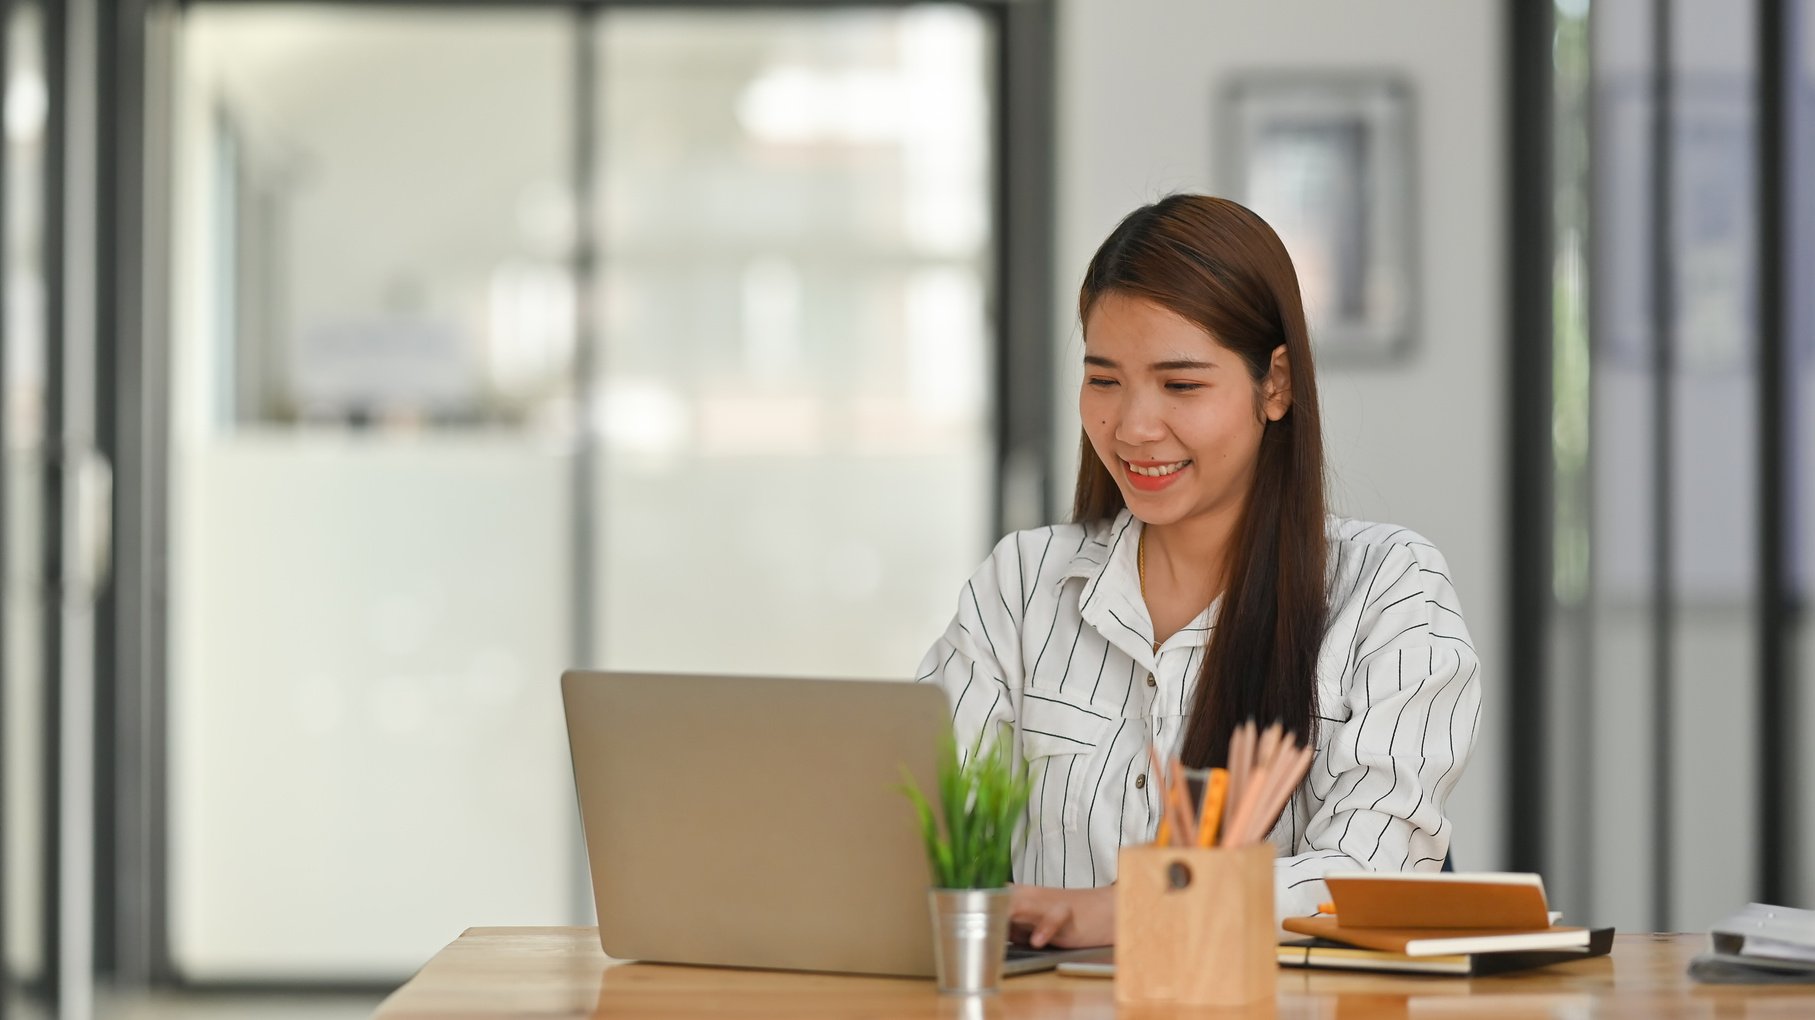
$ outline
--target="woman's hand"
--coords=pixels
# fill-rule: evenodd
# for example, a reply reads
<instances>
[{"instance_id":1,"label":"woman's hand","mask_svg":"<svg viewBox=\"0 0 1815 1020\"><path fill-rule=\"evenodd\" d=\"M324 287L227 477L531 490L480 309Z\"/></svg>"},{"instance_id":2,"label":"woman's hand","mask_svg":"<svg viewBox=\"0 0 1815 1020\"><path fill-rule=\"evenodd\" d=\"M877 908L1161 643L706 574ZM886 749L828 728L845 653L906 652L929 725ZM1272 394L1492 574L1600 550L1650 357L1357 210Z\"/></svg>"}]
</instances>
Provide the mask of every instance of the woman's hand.
<instances>
[{"instance_id":1,"label":"woman's hand","mask_svg":"<svg viewBox=\"0 0 1815 1020\"><path fill-rule=\"evenodd\" d=\"M1115 921L1115 886L1084 889L1067 889L1013 884L1010 901L1011 938L1038 948L1050 945L1063 948L1078 948L1113 945Z\"/></svg>"}]
</instances>

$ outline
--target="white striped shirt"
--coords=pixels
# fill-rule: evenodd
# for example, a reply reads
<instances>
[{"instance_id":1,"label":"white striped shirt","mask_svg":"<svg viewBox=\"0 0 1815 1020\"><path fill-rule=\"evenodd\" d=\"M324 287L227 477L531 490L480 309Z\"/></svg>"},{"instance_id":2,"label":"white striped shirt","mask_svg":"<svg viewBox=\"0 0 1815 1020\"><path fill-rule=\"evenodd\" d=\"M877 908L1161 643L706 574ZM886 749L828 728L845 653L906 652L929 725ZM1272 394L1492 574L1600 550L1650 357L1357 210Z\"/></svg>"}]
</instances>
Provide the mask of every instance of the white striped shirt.
<instances>
[{"instance_id":1,"label":"white striped shirt","mask_svg":"<svg viewBox=\"0 0 1815 1020\"><path fill-rule=\"evenodd\" d=\"M1013 878L1020 883L1080 889L1114 881L1120 845L1152 841L1160 814L1157 784L1146 779L1148 742L1165 752L1179 747L1216 608L1215 603L1153 652L1152 623L1140 591L1136 556L1141 523L1124 509L1115 519L1019 532L1005 537L961 592L957 615L917 670L918 680L943 684L954 704L954 726L962 748L999 722L1010 722L1034 783ZM1331 870L1437 870L1453 835L1442 805L1463 771L1480 718L1478 663L1443 556L1410 529L1331 517L1328 524L1332 610L1318 662L1318 737L1309 773L1269 838L1277 848L1276 907L1281 917L1313 913L1328 894L1322 876Z\"/></svg>"}]
</instances>

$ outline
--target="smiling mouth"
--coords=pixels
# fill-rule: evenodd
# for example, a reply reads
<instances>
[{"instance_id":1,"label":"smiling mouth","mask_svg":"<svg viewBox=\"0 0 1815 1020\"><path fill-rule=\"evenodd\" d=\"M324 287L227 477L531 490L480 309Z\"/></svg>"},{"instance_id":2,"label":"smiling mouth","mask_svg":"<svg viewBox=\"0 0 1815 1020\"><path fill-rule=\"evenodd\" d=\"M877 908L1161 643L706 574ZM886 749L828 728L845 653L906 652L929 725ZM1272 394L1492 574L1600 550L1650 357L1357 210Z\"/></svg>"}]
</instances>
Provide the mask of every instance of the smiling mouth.
<instances>
[{"instance_id":1,"label":"smiling mouth","mask_svg":"<svg viewBox=\"0 0 1815 1020\"><path fill-rule=\"evenodd\" d=\"M1148 466L1138 465L1126 460L1122 461L1129 472L1146 477L1164 477L1173 475L1191 463L1188 459L1175 462Z\"/></svg>"}]
</instances>

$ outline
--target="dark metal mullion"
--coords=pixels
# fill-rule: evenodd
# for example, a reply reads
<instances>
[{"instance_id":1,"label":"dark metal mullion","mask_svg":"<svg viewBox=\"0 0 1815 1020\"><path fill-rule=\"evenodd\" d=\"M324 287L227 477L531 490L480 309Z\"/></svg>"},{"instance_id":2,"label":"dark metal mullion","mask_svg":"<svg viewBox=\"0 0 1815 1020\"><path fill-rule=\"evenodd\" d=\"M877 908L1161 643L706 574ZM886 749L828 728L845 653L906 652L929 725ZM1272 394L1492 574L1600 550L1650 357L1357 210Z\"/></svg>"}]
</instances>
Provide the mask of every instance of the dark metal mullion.
<instances>
[{"instance_id":1,"label":"dark metal mullion","mask_svg":"<svg viewBox=\"0 0 1815 1020\"><path fill-rule=\"evenodd\" d=\"M1789 649L1791 631L1787 478L1790 425L1787 387L1791 384L1788 307L1791 292L1787 251L1789 217L1790 111L1795 86L1793 48L1796 39L1786 0L1758 0L1756 32L1756 129L1758 306L1756 380L1758 503L1756 622L1759 741L1755 752L1758 897L1767 903L1789 902L1797 827L1791 777L1796 721Z\"/></svg>"},{"instance_id":2,"label":"dark metal mullion","mask_svg":"<svg viewBox=\"0 0 1815 1020\"><path fill-rule=\"evenodd\" d=\"M994 343L989 352L990 434L993 481L989 521L984 538L989 543L1008 531L1010 514L1004 480L1014 449L1012 417L1009 410L1014 387L1010 385L1015 360L1011 355L1011 319L1006 282L1011 266L1007 241L1011 227L1007 209L1012 180L1009 167L1007 119L1010 53L1008 15L1000 12L990 21L994 32L992 101L989 107L991 162L992 285L989 290Z\"/></svg>"},{"instance_id":3,"label":"dark metal mullion","mask_svg":"<svg viewBox=\"0 0 1815 1020\"><path fill-rule=\"evenodd\" d=\"M114 467L112 567L96 608L96 970L116 977L116 988L149 984L164 941L155 925L162 888L157 869L164 861L157 823L163 747L163 664L156 656L150 609L157 599L161 542L163 413L160 331L153 330L145 238L160 236L144 199L149 186L163 178L151 172L148 122L154 86L147 75L154 0L122 0L102 7L98 202L99 293L114 295L102 304L97 325L97 443Z\"/></svg>"},{"instance_id":4,"label":"dark metal mullion","mask_svg":"<svg viewBox=\"0 0 1815 1020\"><path fill-rule=\"evenodd\" d=\"M1675 577L1674 548L1673 444L1676 325L1675 318L1674 186L1672 48L1672 0L1656 0L1653 9L1650 148L1653 171L1650 196L1651 232L1651 313L1654 341L1652 429L1654 586L1651 642L1653 674L1652 737L1653 808L1651 842L1654 855L1652 882L1652 927L1657 931L1669 930L1674 869L1673 839L1674 751L1672 744L1674 716L1673 616Z\"/></svg>"},{"instance_id":5,"label":"dark metal mullion","mask_svg":"<svg viewBox=\"0 0 1815 1020\"><path fill-rule=\"evenodd\" d=\"M993 147L994 261L993 287L997 338L992 359L996 485L989 541L1010 530L1035 526L1051 516L1054 481L1051 470L1054 344L1051 286L1054 247L1053 96L1056 86L1054 13L1050 2L1004 4L997 12Z\"/></svg>"},{"instance_id":6,"label":"dark metal mullion","mask_svg":"<svg viewBox=\"0 0 1815 1020\"><path fill-rule=\"evenodd\" d=\"M52 2L42 5L47 116L44 130L43 263L46 343L43 490L40 511L43 522L40 583L45 609L41 623L42 667L36 681L43 684L43 804L41 850L43 864L42 965L45 999L54 1013L59 1004L61 850L61 825L58 813L62 795L61 772L61 599L64 471L63 440L65 425L64 360L65 155L68 94L66 78L67 12L63 3Z\"/></svg>"},{"instance_id":7,"label":"dark metal mullion","mask_svg":"<svg viewBox=\"0 0 1815 1020\"><path fill-rule=\"evenodd\" d=\"M139 53L127 40L128 27L139 12L136 0L118 0L97 5L96 116L96 175L94 192L96 245L95 293L112 295L113 299L96 302L94 338L95 398L94 445L112 464L120 464L120 416L116 414L127 383L114 370L121 360L122 334L135 319L138 295L131 247L137 235L136 205L126 197L127 184L141 179L132 134L136 119L124 97L141 95L140 91L122 92L121 84L132 79ZM110 907L120 899L118 813L110 809L119 801L120 762L118 732L123 693L116 627L121 603L116 585L106 584L96 593L94 639L94 907L92 918L96 974L114 970L116 914ZM122 486L113 486L111 516L116 536L125 518L120 505Z\"/></svg>"},{"instance_id":8,"label":"dark metal mullion","mask_svg":"<svg viewBox=\"0 0 1815 1020\"><path fill-rule=\"evenodd\" d=\"M1549 767L1545 758L1552 595L1554 456L1551 437L1553 408L1552 131L1554 13L1550 4L1511 0L1503 8L1509 21L1508 150L1516 164L1508 175L1509 323L1506 345L1510 455L1506 560L1509 579L1508 632L1520 638L1508 643L1508 674L1526 679L1508 706L1509 756L1505 825L1510 866L1522 870L1545 871Z\"/></svg>"}]
</instances>

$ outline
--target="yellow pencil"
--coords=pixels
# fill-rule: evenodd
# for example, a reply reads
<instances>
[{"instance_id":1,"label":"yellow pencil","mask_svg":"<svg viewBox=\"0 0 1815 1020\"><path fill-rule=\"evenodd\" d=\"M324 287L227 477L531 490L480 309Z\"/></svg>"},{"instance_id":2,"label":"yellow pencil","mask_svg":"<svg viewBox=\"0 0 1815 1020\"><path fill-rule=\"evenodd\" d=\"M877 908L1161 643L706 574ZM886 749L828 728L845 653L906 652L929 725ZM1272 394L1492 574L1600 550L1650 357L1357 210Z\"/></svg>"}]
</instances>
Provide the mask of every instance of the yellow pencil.
<instances>
[{"instance_id":1,"label":"yellow pencil","mask_svg":"<svg viewBox=\"0 0 1815 1020\"><path fill-rule=\"evenodd\" d=\"M1197 836L1197 847L1211 847L1215 845L1220 825L1223 801L1227 791L1228 773L1225 768L1212 768L1206 781L1199 816L1199 828Z\"/></svg>"}]
</instances>

